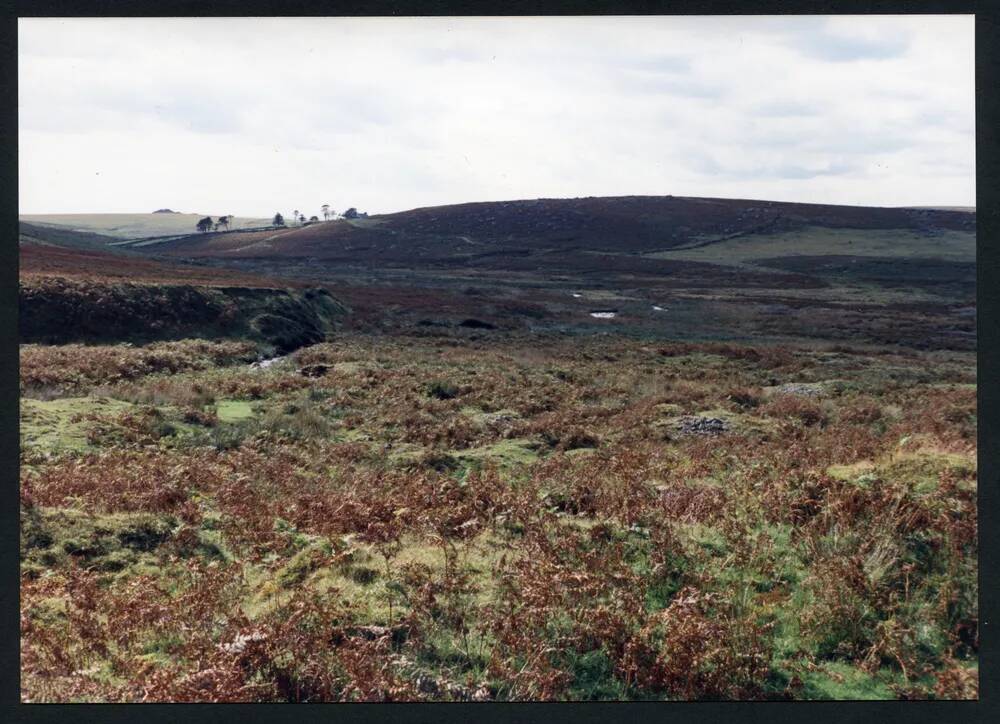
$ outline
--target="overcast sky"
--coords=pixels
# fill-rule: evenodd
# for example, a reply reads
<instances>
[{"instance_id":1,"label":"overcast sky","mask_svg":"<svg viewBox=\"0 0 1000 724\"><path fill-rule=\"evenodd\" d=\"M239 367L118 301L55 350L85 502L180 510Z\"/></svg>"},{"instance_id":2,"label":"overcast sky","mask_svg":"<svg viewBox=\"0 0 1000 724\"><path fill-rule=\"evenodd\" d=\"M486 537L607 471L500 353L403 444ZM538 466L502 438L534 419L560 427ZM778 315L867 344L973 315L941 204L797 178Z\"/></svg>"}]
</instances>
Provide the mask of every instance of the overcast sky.
<instances>
[{"instance_id":1,"label":"overcast sky","mask_svg":"<svg viewBox=\"0 0 1000 724\"><path fill-rule=\"evenodd\" d=\"M466 201L640 194L731 197L867 205L974 205L975 199L973 16L870 16L866 17L631 17L480 19L19 19L20 208L22 213L147 212L162 207L189 212L262 216L299 209L311 215L325 202L339 212L350 205L374 213Z\"/></svg>"}]
</instances>

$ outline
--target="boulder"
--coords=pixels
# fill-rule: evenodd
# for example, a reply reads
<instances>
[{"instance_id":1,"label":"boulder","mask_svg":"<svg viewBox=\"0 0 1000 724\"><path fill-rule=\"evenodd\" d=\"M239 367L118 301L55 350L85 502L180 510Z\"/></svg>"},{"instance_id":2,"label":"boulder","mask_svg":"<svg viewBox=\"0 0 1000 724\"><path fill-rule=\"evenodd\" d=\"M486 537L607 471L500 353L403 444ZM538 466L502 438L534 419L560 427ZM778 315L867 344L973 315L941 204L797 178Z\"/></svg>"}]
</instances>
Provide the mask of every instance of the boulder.
<instances>
[{"instance_id":1,"label":"boulder","mask_svg":"<svg viewBox=\"0 0 1000 724\"><path fill-rule=\"evenodd\" d=\"M724 420L719 418L705 417L689 416L680 419L676 425L676 429L683 434L716 435L728 431L730 425Z\"/></svg>"}]
</instances>

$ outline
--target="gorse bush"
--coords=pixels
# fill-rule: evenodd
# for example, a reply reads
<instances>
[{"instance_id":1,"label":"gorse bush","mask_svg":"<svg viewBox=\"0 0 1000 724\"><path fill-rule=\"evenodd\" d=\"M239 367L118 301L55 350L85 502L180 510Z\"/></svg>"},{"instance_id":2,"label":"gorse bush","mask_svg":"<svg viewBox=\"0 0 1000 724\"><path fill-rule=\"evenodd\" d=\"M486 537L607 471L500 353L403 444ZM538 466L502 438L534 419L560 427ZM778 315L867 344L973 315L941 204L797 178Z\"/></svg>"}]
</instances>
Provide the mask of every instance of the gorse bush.
<instances>
[{"instance_id":1,"label":"gorse bush","mask_svg":"<svg viewBox=\"0 0 1000 724\"><path fill-rule=\"evenodd\" d=\"M458 387L451 383L446 381L434 381L427 385L427 394L432 397L441 400L447 400L455 398L459 393Z\"/></svg>"}]
</instances>

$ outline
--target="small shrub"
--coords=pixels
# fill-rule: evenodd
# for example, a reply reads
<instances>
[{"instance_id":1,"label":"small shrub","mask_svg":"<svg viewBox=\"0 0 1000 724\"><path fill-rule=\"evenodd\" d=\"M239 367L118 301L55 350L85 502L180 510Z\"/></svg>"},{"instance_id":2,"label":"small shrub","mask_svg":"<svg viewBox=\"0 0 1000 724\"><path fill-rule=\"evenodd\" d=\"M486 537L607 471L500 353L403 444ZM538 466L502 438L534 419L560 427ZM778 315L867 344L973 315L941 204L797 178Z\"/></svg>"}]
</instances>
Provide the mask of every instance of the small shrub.
<instances>
[{"instance_id":1,"label":"small shrub","mask_svg":"<svg viewBox=\"0 0 1000 724\"><path fill-rule=\"evenodd\" d=\"M767 416L780 419L794 419L799 421L807 427L825 425L828 421L828 414L821 403L809 398L795 395L778 395L764 406L762 410Z\"/></svg>"},{"instance_id":2,"label":"small shrub","mask_svg":"<svg viewBox=\"0 0 1000 724\"><path fill-rule=\"evenodd\" d=\"M427 393L430 397L441 400L449 400L458 396L459 390L457 386L449 382L443 381L435 381L428 384L427 389Z\"/></svg>"},{"instance_id":3,"label":"small shrub","mask_svg":"<svg viewBox=\"0 0 1000 724\"><path fill-rule=\"evenodd\" d=\"M728 395L728 399L738 408L743 409L752 409L759 406L762 398L759 391L748 388L741 388L731 390Z\"/></svg>"}]
</instances>

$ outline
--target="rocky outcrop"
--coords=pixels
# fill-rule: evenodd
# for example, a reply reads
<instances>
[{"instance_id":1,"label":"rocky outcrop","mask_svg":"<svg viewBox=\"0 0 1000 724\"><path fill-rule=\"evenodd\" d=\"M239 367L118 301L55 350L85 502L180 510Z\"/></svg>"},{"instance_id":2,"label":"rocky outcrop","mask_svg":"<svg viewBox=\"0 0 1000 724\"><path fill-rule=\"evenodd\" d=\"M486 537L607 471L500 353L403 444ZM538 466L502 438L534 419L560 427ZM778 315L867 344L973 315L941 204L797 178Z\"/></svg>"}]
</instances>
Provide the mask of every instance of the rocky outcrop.
<instances>
[{"instance_id":1,"label":"rocky outcrop","mask_svg":"<svg viewBox=\"0 0 1000 724\"><path fill-rule=\"evenodd\" d=\"M724 420L719 418L690 416L682 418L677 422L676 429L682 434L717 435L727 431L730 425Z\"/></svg>"}]
</instances>

